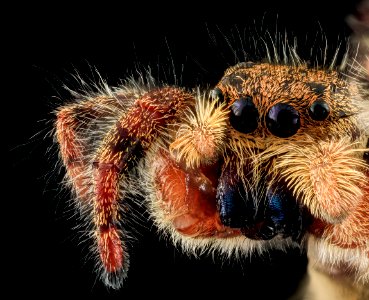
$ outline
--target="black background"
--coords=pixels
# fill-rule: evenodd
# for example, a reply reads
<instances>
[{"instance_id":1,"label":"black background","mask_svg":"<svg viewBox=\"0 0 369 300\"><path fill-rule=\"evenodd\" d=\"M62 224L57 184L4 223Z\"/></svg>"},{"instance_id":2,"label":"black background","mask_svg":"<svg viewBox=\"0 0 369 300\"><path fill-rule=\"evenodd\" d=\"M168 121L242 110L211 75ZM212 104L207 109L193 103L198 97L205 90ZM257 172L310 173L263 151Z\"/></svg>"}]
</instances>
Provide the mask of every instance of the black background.
<instances>
[{"instance_id":1,"label":"black background","mask_svg":"<svg viewBox=\"0 0 369 300\"><path fill-rule=\"evenodd\" d=\"M3 12L11 18L2 25L4 53L2 59L3 73L6 77L2 102L5 106L2 111L6 144L5 165L10 167L10 172L4 172L3 205L2 213L4 221L2 247L5 252L3 259L7 280L5 286L12 294L24 292L29 295L108 296L130 299L134 296L147 294L171 299L181 295L194 297L199 296L237 297L249 299L285 299L295 288L305 270L306 259L294 250L287 256L280 253L231 261L203 256L197 258L185 255L168 241L158 236L150 223L138 229L139 233L131 248L131 268L123 289L119 291L107 290L95 277L92 261L88 257L88 243L80 240L77 230L72 229L78 224L67 192L61 191L58 182L63 178L56 166L57 159L49 132L52 126L52 110L69 97L62 84L78 90L78 85L71 74L79 72L84 79L96 82L96 72L90 70L96 68L109 85L118 85L120 80L150 65L157 79L170 83L174 82L173 65L178 83L189 88L198 85L214 85L222 75L225 68L237 62L226 40L230 39L233 49L239 49L246 28L246 37L253 29L270 28L273 32L277 23L280 31L286 31L300 39L299 49L306 59L311 45L304 43L306 34L320 36L320 27L334 46L338 37L348 36L350 32L344 21L345 16L353 11L357 1L346 0L340 5L335 1L314 1L259 1L227 2L202 8L195 3L173 2L169 5L154 3L130 3L131 7L104 3L80 7L57 4L10 7Z\"/></svg>"}]
</instances>

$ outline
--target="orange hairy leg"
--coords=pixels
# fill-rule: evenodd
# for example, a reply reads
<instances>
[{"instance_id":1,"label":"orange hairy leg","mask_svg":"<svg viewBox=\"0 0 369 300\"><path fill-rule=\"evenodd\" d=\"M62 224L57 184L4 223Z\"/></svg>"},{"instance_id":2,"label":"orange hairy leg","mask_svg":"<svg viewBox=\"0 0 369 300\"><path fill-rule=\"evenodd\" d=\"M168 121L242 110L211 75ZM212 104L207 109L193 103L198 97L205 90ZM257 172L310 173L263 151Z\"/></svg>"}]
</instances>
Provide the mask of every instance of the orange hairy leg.
<instances>
[{"instance_id":1,"label":"orange hairy leg","mask_svg":"<svg viewBox=\"0 0 369 300\"><path fill-rule=\"evenodd\" d=\"M137 163L164 127L175 120L177 116L177 111L182 111L195 101L193 96L180 89L167 87L148 92L134 102L132 106L123 117L118 120L101 144L94 160L93 207L94 225L100 259L104 270L107 275L125 270L126 257L123 249L125 246L122 240L123 234L118 225L121 217L119 213L119 201L121 197L120 183L128 173Z\"/></svg>"},{"instance_id":2,"label":"orange hairy leg","mask_svg":"<svg viewBox=\"0 0 369 300\"><path fill-rule=\"evenodd\" d=\"M63 107L57 112L56 129L56 138L60 147L60 152L63 163L66 167L68 179L72 183L78 199L80 201L87 201L88 186L86 183L87 178L84 174L89 162L87 154L87 149L89 145L86 143L84 131L87 131L91 121L109 115L109 111L105 108L111 106L115 107L119 105L116 98L105 96L101 96L96 98L91 98L84 101L81 101L76 104L68 105Z\"/></svg>"}]
</instances>

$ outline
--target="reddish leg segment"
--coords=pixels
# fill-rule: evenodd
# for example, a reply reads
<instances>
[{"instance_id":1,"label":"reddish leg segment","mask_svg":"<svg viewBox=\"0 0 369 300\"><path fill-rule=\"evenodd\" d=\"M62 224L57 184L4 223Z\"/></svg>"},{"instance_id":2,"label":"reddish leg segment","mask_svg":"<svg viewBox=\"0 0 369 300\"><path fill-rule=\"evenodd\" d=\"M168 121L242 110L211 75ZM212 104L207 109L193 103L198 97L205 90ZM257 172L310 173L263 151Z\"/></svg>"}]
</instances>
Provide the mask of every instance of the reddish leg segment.
<instances>
[{"instance_id":1,"label":"reddish leg segment","mask_svg":"<svg viewBox=\"0 0 369 300\"><path fill-rule=\"evenodd\" d=\"M63 163L66 167L68 180L72 183L75 192L79 201L86 201L88 187L85 182L89 180L85 175L87 164L89 163L88 156L88 149L89 145L86 144L86 134L91 123L95 120L109 114L109 110L104 107L120 107L119 103L116 98L102 96L78 102L77 104L67 105L63 107L57 112L56 129L56 138L60 148L60 152Z\"/></svg>"},{"instance_id":2,"label":"reddish leg segment","mask_svg":"<svg viewBox=\"0 0 369 300\"><path fill-rule=\"evenodd\" d=\"M78 130L78 120L75 119L75 115L72 107L65 107L57 113L56 132L56 137L58 142L60 146L60 151L63 162L67 169L67 175L69 179L73 182L73 186L77 194L77 197L81 199L84 198L86 191L83 184L83 181L80 176L83 172L84 168L83 155L83 146L77 136Z\"/></svg>"},{"instance_id":3,"label":"reddish leg segment","mask_svg":"<svg viewBox=\"0 0 369 300\"><path fill-rule=\"evenodd\" d=\"M126 259L123 249L122 233L119 229L118 223L121 217L118 212L120 197L120 183L128 172L136 164L164 127L175 120L178 111L183 109L194 102L193 96L179 89L167 87L149 92L142 97L136 100L125 116L118 121L101 144L94 163L94 223L100 257L104 270L108 273L115 273L124 270Z\"/></svg>"}]
</instances>

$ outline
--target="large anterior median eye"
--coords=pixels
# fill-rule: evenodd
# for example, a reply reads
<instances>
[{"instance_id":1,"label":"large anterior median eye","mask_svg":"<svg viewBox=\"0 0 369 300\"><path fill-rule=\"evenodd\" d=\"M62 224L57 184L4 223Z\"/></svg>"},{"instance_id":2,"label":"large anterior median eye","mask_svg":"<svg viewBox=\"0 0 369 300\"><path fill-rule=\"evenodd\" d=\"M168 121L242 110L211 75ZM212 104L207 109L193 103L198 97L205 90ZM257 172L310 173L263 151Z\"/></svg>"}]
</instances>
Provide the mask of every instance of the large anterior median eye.
<instances>
[{"instance_id":1,"label":"large anterior median eye","mask_svg":"<svg viewBox=\"0 0 369 300\"><path fill-rule=\"evenodd\" d=\"M266 117L266 124L269 130L273 135L284 138L289 137L293 135L297 132L300 127L300 119L299 114L294 107L288 104L284 103L278 103L271 108L268 113Z\"/></svg>"},{"instance_id":2,"label":"large anterior median eye","mask_svg":"<svg viewBox=\"0 0 369 300\"><path fill-rule=\"evenodd\" d=\"M253 102L251 97L246 97L235 100L231 107L230 122L231 126L238 131L244 133L250 133L254 131L258 126L259 114L257 109Z\"/></svg>"}]
</instances>

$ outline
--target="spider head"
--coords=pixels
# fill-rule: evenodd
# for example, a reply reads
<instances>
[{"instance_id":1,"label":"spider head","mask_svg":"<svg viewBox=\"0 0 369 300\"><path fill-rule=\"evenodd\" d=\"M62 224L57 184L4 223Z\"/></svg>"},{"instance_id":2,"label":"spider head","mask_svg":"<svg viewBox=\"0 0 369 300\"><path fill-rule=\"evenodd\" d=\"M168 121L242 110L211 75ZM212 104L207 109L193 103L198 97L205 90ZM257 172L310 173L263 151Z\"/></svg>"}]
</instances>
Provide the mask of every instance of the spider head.
<instances>
[{"instance_id":1,"label":"spider head","mask_svg":"<svg viewBox=\"0 0 369 300\"><path fill-rule=\"evenodd\" d=\"M362 143L353 141L366 141L355 117L357 110L351 99L353 88L335 70L311 69L304 65L292 66L267 64L242 63L227 70L224 76L210 94L210 99L203 95L199 96L196 104L183 115L176 126L173 142L169 145L171 162L161 160L160 167L156 161L159 197L165 205L161 207L169 224L182 234L193 237L243 237L253 240L271 240L287 238L298 241L304 236L313 219L319 219L326 223L339 223L349 214L351 207L363 197L362 187L365 183Z\"/></svg>"}]
</instances>

